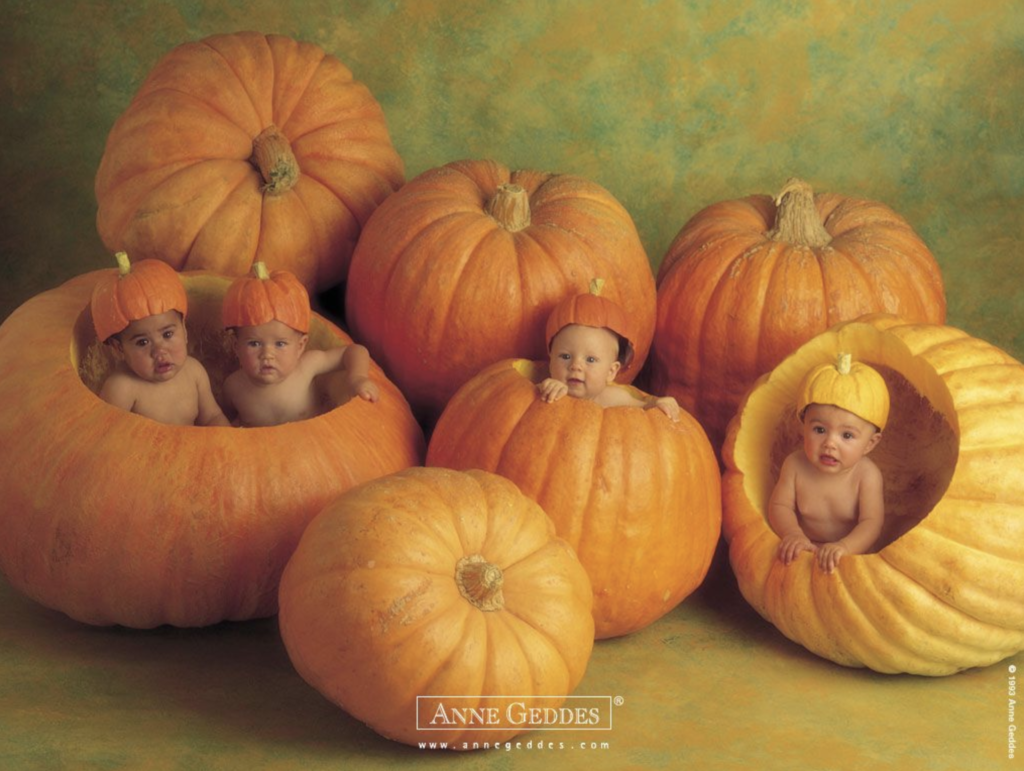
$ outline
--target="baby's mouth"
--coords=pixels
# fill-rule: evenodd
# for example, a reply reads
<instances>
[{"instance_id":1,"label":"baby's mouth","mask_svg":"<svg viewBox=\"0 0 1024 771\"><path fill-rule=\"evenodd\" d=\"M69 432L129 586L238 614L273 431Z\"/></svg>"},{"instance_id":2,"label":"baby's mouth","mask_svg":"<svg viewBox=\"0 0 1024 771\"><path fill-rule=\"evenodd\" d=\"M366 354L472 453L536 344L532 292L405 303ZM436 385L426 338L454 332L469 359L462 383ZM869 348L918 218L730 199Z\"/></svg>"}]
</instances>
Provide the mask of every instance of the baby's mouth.
<instances>
[{"instance_id":1,"label":"baby's mouth","mask_svg":"<svg viewBox=\"0 0 1024 771\"><path fill-rule=\"evenodd\" d=\"M838 465L838 459L830 455L822 454L820 457L820 461L822 465L829 466L833 466Z\"/></svg>"}]
</instances>

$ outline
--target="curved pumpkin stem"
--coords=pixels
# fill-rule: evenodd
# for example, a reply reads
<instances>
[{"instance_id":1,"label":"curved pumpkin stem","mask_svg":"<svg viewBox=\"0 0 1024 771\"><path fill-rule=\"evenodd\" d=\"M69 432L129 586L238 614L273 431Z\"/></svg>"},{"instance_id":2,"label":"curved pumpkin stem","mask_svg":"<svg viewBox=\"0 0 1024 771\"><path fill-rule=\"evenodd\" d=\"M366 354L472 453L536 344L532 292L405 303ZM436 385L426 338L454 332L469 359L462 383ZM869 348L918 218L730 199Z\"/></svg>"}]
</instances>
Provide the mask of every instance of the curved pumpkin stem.
<instances>
[{"instance_id":1,"label":"curved pumpkin stem","mask_svg":"<svg viewBox=\"0 0 1024 771\"><path fill-rule=\"evenodd\" d=\"M505 606L502 592L503 574L499 567L487 561L481 554L462 557L456 565L455 579L461 595L474 606L484 611L493 611L500 610Z\"/></svg>"},{"instance_id":2,"label":"curved pumpkin stem","mask_svg":"<svg viewBox=\"0 0 1024 771\"><path fill-rule=\"evenodd\" d=\"M269 195L280 195L288 191L297 183L299 176L298 164L287 139L275 125L269 125L253 141L253 151L250 162L260 173L263 180L262 191Z\"/></svg>"},{"instance_id":3,"label":"curved pumpkin stem","mask_svg":"<svg viewBox=\"0 0 1024 771\"><path fill-rule=\"evenodd\" d=\"M487 213L496 220L505 229L511 232L516 232L529 226L531 219L529 196L526 190L519 185L507 183L498 186L494 196L487 205Z\"/></svg>"},{"instance_id":4,"label":"curved pumpkin stem","mask_svg":"<svg viewBox=\"0 0 1024 771\"><path fill-rule=\"evenodd\" d=\"M777 209L774 227L766 233L770 239L808 247L819 247L827 245L833 239L822 223L814 201L814 194L811 185L797 178L790 178L774 201Z\"/></svg>"},{"instance_id":5,"label":"curved pumpkin stem","mask_svg":"<svg viewBox=\"0 0 1024 771\"><path fill-rule=\"evenodd\" d=\"M257 261L253 263L253 275L258 279L263 280L267 280L271 277L266 267L265 263L261 261Z\"/></svg>"},{"instance_id":6,"label":"curved pumpkin stem","mask_svg":"<svg viewBox=\"0 0 1024 771\"><path fill-rule=\"evenodd\" d=\"M124 276L130 273L131 269L131 265L127 253L123 251L120 251L115 254L115 260L116 260L119 272L119 276Z\"/></svg>"}]
</instances>

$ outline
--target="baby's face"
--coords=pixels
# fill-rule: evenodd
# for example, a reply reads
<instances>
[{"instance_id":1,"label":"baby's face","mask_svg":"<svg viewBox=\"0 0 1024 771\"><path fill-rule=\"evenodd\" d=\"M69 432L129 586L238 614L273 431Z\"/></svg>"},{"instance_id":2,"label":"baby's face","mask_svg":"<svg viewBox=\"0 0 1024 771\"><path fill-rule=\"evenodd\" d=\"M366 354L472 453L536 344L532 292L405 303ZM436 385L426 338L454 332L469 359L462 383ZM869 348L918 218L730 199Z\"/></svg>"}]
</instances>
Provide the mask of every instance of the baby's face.
<instances>
[{"instance_id":1,"label":"baby's face","mask_svg":"<svg viewBox=\"0 0 1024 771\"><path fill-rule=\"evenodd\" d=\"M567 384L569 395L577 398L594 399L613 381L620 367L617 360L619 344L615 334L604 328L573 324L565 327L556 334L552 341L549 362L549 373L551 377Z\"/></svg>"},{"instance_id":2,"label":"baby's face","mask_svg":"<svg viewBox=\"0 0 1024 771\"><path fill-rule=\"evenodd\" d=\"M261 325L240 327L235 332L235 341L234 348L242 370L255 383L270 385L284 381L296 369L309 337L276 320Z\"/></svg>"},{"instance_id":3,"label":"baby's face","mask_svg":"<svg viewBox=\"0 0 1024 771\"><path fill-rule=\"evenodd\" d=\"M876 446L882 435L873 424L848 411L833 405L812 404L807 407L803 420L804 448L805 455L815 468L824 473L837 474L852 467Z\"/></svg>"},{"instance_id":4,"label":"baby's face","mask_svg":"<svg viewBox=\"0 0 1024 771\"><path fill-rule=\"evenodd\" d=\"M138 377L148 382L158 383L170 380L179 372L187 359L187 334L180 315L177 311L169 311L162 314L147 317L130 323L113 341L114 346L121 354L127 366Z\"/></svg>"}]
</instances>

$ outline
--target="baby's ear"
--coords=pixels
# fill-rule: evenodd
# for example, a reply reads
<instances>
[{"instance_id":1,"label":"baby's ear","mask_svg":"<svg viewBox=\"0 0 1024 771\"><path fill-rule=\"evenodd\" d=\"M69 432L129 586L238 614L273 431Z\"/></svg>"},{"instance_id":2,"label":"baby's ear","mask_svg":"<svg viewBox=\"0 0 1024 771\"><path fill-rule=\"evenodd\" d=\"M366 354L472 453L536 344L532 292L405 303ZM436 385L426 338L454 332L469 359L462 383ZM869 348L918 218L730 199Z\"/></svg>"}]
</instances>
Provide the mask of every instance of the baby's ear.
<instances>
[{"instance_id":1,"label":"baby's ear","mask_svg":"<svg viewBox=\"0 0 1024 771\"><path fill-rule=\"evenodd\" d=\"M607 379L607 384L613 383L618 372L621 367L621 363L617 360L611 364Z\"/></svg>"},{"instance_id":2,"label":"baby's ear","mask_svg":"<svg viewBox=\"0 0 1024 771\"><path fill-rule=\"evenodd\" d=\"M877 446L880 441L882 437L882 433L880 430L876 430L869 440L869 441L864 453L865 455L869 453Z\"/></svg>"},{"instance_id":3,"label":"baby's ear","mask_svg":"<svg viewBox=\"0 0 1024 771\"><path fill-rule=\"evenodd\" d=\"M309 340L309 336L307 332L301 336L299 343L300 354L305 351L307 345Z\"/></svg>"}]
</instances>

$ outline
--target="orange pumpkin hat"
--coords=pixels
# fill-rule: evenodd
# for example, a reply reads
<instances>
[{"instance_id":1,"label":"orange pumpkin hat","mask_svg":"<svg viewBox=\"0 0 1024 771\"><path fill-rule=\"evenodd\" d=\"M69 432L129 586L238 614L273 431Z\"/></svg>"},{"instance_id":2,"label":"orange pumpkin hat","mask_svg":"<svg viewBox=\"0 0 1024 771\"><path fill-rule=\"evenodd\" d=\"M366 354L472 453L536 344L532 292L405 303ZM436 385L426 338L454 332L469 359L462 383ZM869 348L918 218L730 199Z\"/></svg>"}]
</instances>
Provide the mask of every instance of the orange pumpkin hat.
<instances>
[{"instance_id":1,"label":"orange pumpkin hat","mask_svg":"<svg viewBox=\"0 0 1024 771\"><path fill-rule=\"evenodd\" d=\"M235 279L226 292L222 307L222 321L225 328L260 325L273 320L279 321L304 334L309 332L311 313L308 291L293 273L282 269L268 272L263 262L255 262L251 274Z\"/></svg>"},{"instance_id":2,"label":"orange pumpkin hat","mask_svg":"<svg viewBox=\"0 0 1024 771\"><path fill-rule=\"evenodd\" d=\"M125 251L115 254L119 269L109 271L98 280L92 291L90 306L94 327L100 341L104 341L121 332L132 322L151 316L175 310L181 313L183 320L187 313L187 294L178 273L166 263L155 259L147 259L131 264Z\"/></svg>"},{"instance_id":3,"label":"orange pumpkin hat","mask_svg":"<svg viewBox=\"0 0 1024 771\"><path fill-rule=\"evenodd\" d=\"M634 358L634 333L629 319L622 307L599 295L604 283L602 279L595 279L591 281L589 292L570 297L562 301L554 308L547 321L546 328L547 347L549 351L554 338L560 330L569 325L576 324L608 329L620 337L625 343L625 350L622 355L622 370L627 369Z\"/></svg>"}]
</instances>

